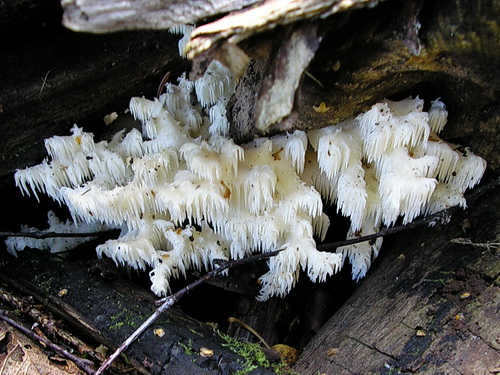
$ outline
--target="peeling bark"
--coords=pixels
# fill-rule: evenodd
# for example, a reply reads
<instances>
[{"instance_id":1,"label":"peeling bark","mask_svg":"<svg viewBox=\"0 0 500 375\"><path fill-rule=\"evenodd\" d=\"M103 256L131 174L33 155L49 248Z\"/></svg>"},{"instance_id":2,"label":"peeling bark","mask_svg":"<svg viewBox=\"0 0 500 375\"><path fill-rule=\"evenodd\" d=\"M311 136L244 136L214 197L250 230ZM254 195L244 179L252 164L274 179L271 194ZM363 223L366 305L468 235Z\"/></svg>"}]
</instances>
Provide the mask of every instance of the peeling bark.
<instances>
[{"instance_id":1,"label":"peeling bark","mask_svg":"<svg viewBox=\"0 0 500 375\"><path fill-rule=\"evenodd\" d=\"M269 56L265 54L254 60L240 82L229 106L230 118L232 125L231 131L234 138L240 141L249 139L248 133L258 132L265 133L272 125L284 123L295 123L297 115L293 113L296 102L296 92L302 78L303 72L309 64L320 44L322 37L317 24L305 24L300 27L286 30L269 45L259 47L261 54L263 49L273 49Z\"/></svg>"},{"instance_id":2,"label":"peeling bark","mask_svg":"<svg viewBox=\"0 0 500 375\"><path fill-rule=\"evenodd\" d=\"M229 0L167 0L163 1L143 0L136 0L124 2L119 0L64 0L62 4L64 11L63 23L67 27L76 31L82 31L98 33L106 33L126 30L141 29L167 29L185 24L195 23L200 20L260 3L260 0L239 0L235 1Z\"/></svg>"}]
</instances>

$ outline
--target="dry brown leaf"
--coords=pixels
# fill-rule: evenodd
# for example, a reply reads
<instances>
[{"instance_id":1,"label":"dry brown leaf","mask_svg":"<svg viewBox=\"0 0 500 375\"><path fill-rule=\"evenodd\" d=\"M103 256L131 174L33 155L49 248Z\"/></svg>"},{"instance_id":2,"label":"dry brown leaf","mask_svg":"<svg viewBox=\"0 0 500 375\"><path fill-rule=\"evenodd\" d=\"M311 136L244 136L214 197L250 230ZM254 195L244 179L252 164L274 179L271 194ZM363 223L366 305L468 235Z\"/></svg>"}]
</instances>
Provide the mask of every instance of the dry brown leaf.
<instances>
[{"instance_id":1,"label":"dry brown leaf","mask_svg":"<svg viewBox=\"0 0 500 375\"><path fill-rule=\"evenodd\" d=\"M416 336L419 337L425 337L427 335L426 332L420 329L416 331Z\"/></svg>"},{"instance_id":2,"label":"dry brown leaf","mask_svg":"<svg viewBox=\"0 0 500 375\"><path fill-rule=\"evenodd\" d=\"M60 375L68 374L81 375L86 374L79 369L73 362L67 360L55 363L49 359L49 354L45 353L39 345L4 322L0 320L0 336L5 335L4 344L5 351L0 354L0 375L39 375L43 374Z\"/></svg>"}]
</instances>

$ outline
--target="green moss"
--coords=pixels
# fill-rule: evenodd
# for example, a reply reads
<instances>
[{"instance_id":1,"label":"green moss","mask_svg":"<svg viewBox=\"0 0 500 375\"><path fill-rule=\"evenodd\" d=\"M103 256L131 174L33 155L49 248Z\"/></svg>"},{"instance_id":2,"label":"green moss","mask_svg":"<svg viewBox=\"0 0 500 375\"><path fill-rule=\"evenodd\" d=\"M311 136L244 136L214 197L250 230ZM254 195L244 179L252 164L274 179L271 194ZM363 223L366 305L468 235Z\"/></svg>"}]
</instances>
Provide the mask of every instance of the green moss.
<instances>
[{"instance_id":1,"label":"green moss","mask_svg":"<svg viewBox=\"0 0 500 375\"><path fill-rule=\"evenodd\" d=\"M180 341L177 343L184 349L184 353L187 355L194 355L198 353L193 349L193 344L191 339L190 338L187 344L186 344Z\"/></svg>"},{"instance_id":2,"label":"green moss","mask_svg":"<svg viewBox=\"0 0 500 375\"><path fill-rule=\"evenodd\" d=\"M117 322L109 326L109 330L114 331L116 331L124 327L122 326L125 326L125 323L123 322Z\"/></svg>"},{"instance_id":3,"label":"green moss","mask_svg":"<svg viewBox=\"0 0 500 375\"><path fill-rule=\"evenodd\" d=\"M192 328L190 328L189 331L192 332L192 333L197 335L201 337L203 337L205 336L201 333Z\"/></svg>"},{"instance_id":4,"label":"green moss","mask_svg":"<svg viewBox=\"0 0 500 375\"><path fill-rule=\"evenodd\" d=\"M137 327L137 319L141 320L144 317L140 316L136 317L135 319L133 313L129 311L124 311L110 317L110 319L112 323L108 328L112 331L116 331L126 326L130 327L134 329Z\"/></svg>"},{"instance_id":5,"label":"green moss","mask_svg":"<svg viewBox=\"0 0 500 375\"><path fill-rule=\"evenodd\" d=\"M426 278L422 280L425 282L432 282L442 284L444 284L450 280L450 276L451 278L454 274L454 272L452 271L439 271L438 274L441 275L442 275L442 277L432 278Z\"/></svg>"},{"instance_id":6,"label":"green moss","mask_svg":"<svg viewBox=\"0 0 500 375\"><path fill-rule=\"evenodd\" d=\"M390 366L388 372L385 372L382 374L387 375L398 375L402 374L400 369L396 367L392 366Z\"/></svg>"},{"instance_id":7,"label":"green moss","mask_svg":"<svg viewBox=\"0 0 500 375\"><path fill-rule=\"evenodd\" d=\"M241 341L228 335L218 331L219 336L223 339L224 343L222 345L229 348L232 351L242 357L244 361L243 368L232 375L241 375L246 374L259 367L262 367L271 370L277 374L283 375L287 374L291 375L296 374L290 370L286 364L280 361L279 363L271 363L267 358L265 354L258 343L250 343L245 341Z\"/></svg>"},{"instance_id":8,"label":"green moss","mask_svg":"<svg viewBox=\"0 0 500 375\"><path fill-rule=\"evenodd\" d=\"M54 278L52 277L45 280L40 280L39 287L43 290L48 294L49 293L51 288L54 281Z\"/></svg>"}]
</instances>

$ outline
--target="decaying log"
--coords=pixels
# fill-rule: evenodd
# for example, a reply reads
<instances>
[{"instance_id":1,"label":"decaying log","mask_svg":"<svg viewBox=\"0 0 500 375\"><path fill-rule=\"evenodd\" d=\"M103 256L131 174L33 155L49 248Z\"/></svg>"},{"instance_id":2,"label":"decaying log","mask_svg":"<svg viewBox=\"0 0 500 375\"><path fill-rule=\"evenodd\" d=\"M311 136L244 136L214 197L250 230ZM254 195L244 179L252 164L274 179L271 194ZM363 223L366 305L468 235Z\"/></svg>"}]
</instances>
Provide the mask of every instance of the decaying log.
<instances>
[{"instance_id":1,"label":"decaying log","mask_svg":"<svg viewBox=\"0 0 500 375\"><path fill-rule=\"evenodd\" d=\"M215 45L219 40L228 39L232 43L237 43L256 33L305 19L324 18L339 12L356 9L377 4L380 0L267 0L240 0L236 1L218 0L190 0L186 1L170 0L159 2L148 0L136 0L124 2L117 0L63 0L62 4L64 11L63 24L71 30L101 33L138 29L167 29L186 24L195 24L225 13L230 13L220 19L200 27L193 33L187 49L191 58Z\"/></svg>"},{"instance_id":2,"label":"decaying log","mask_svg":"<svg viewBox=\"0 0 500 375\"><path fill-rule=\"evenodd\" d=\"M24 252L17 259L3 254L1 260L3 271L0 276L1 282L32 296L79 332L80 337L90 337L93 341L106 346L110 352L120 345L155 309L154 296L137 285L122 278L106 279L89 273L84 264L48 254ZM245 360L230 350L222 338L215 332L213 327L195 320L174 307L153 324L125 353L129 361L144 374L231 374L243 369ZM201 347L213 350L214 355L208 357L199 355ZM273 374L268 369L256 368L250 374ZM163 330L161 334L155 331L159 329Z\"/></svg>"},{"instance_id":3,"label":"decaying log","mask_svg":"<svg viewBox=\"0 0 500 375\"><path fill-rule=\"evenodd\" d=\"M498 367L500 360L500 332L499 319L500 291L498 280L500 273L500 215L498 208L500 201L499 187L476 202L469 202L469 208L453 217L448 225L437 228L428 227L421 230L402 234L390 239L382 251L382 259L375 263L367 278L363 280L356 291L330 319L305 349L294 369L301 374L382 374L405 373L432 374L486 374Z\"/></svg>"},{"instance_id":4,"label":"decaying log","mask_svg":"<svg viewBox=\"0 0 500 375\"><path fill-rule=\"evenodd\" d=\"M321 44L318 51L305 43L304 54L317 52L298 91L286 88L278 73L287 74L292 68L277 72L276 67L297 55L297 48L279 48L281 43L303 27L300 21L285 28L278 26L270 33L262 33L240 45L252 59L232 105L233 137L241 142L259 135L298 128L305 129L326 126L355 115L383 97L398 98L410 95L420 95L430 100L440 96L450 109L450 124L445 130L445 139L466 144L482 156L496 169L499 162L494 150L498 140L499 108L498 104L500 35L498 24L500 13L498 3L493 0L458 1L454 2L417 0L397 1L388 0L370 8L336 14L309 27L313 35L320 26ZM92 36L59 31L42 33L17 41L5 49L1 63L6 68L0 98L0 120L5 125L2 176L18 167L33 163L43 155L43 148L35 143L56 133L66 132L71 123L99 123L104 114L124 108L130 96L152 93L166 70L172 70L172 78L189 68L189 64L177 58L176 38L166 33L132 33L107 36ZM268 119L269 109L266 99L271 92L289 92L283 112ZM104 8L97 0L78 4L93 6L112 17L114 2ZM155 9L143 7L139 0L129 4L142 10L142 19ZM319 113L313 109L323 101L328 111ZM288 75L291 81L297 80L297 73ZM27 132L15 133L21 124ZM64 2L68 14L72 3ZM174 2L167 2L169 7L181 6ZM311 59L303 59L301 70ZM20 54L27 56L21 65ZM223 1L212 7L228 5ZM241 2L233 6L242 7L247 3ZM80 93L85 93L86 100L81 100ZM266 120L255 126L258 118ZM118 12L117 17L127 14Z\"/></svg>"},{"instance_id":5,"label":"decaying log","mask_svg":"<svg viewBox=\"0 0 500 375\"><path fill-rule=\"evenodd\" d=\"M451 114L443 138L469 147L488 161L490 174L497 172L500 162L500 91L500 5L494 0L427 1L423 0L391 1L387 0L372 8L343 13L312 23L301 21L256 35L238 45L251 59L232 102L233 136L240 142L265 134L291 130L316 128L333 124L357 114L382 98L398 99L411 95L419 95L429 101L441 96ZM388 241L377 264L349 302L334 317L306 349L296 369L301 374L332 373L366 373L366 369L379 373L400 370L432 373L431 368L448 373L468 373L468 365L458 362L467 355L473 367L481 360L486 365L498 366L498 347L489 315L498 299L498 287L491 281L498 277L498 254L474 245L450 244L449 240L456 237L471 237L474 243L498 242L498 192L484 199L443 229L429 229ZM42 140L54 134L66 134L73 123L84 125L100 124L105 113L125 109L131 96L153 96L164 73L172 70L172 78L189 69L189 64L177 57L177 38L165 32L145 32L98 35L76 34L53 26L6 45L1 56L0 120L3 131L3 159L0 176L10 184L13 170L37 162L44 154ZM275 69L292 56L293 48L283 48L297 30L315 30L316 35L302 34L322 43L302 51L315 55L311 62L304 58L299 69L308 71L298 88L288 89L288 112L257 128L255 119L265 110L267 93L284 88ZM71 271L63 272L68 262L61 262L59 270L52 266L31 273L49 289L37 291L61 302L69 302L76 294L57 297L57 291L69 285ZM140 346L134 345L139 363L145 358L168 362L164 354L184 355L177 344L144 353ZM111 317L105 316L97 335L115 346L121 341L109 330ZM10 217L4 215L2 228L16 224L34 208L23 207ZM2 265L14 280L21 277L22 269L10 260ZM81 275L82 293L93 289L98 280ZM180 318L178 329L201 328L200 324L188 318ZM118 306L127 295L109 288L107 295ZM147 315L151 310L150 302L132 308L137 317ZM90 301L85 308L96 317L101 316L100 303ZM247 2L202 2L213 4L252 4ZM157 342L158 338L150 332L147 341ZM325 111L314 110L322 102L326 103ZM447 357L446 347L459 353ZM24 266L36 266L23 256ZM37 259L42 268L47 254ZM181 337L174 331L167 333L175 339ZM60 272L51 280L48 272ZM478 353L488 353L484 358L474 357ZM445 358L440 368L435 360ZM103 13L114 9L100 6ZM471 290L471 297L459 299ZM400 314L391 319L389 312ZM13 196L3 194L4 201ZM207 345L220 345L211 340ZM139 21L150 22L141 16Z\"/></svg>"}]
</instances>

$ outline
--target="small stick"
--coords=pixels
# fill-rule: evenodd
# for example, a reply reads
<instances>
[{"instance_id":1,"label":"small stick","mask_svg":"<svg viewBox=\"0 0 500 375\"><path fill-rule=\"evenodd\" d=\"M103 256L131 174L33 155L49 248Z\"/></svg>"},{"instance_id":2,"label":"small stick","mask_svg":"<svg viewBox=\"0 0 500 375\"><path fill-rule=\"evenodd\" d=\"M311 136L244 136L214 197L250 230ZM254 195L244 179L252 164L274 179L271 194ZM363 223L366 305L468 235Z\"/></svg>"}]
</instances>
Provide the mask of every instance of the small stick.
<instances>
[{"instance_id":1,"label":"small stick","mask_svg":"<svg viewBox=\"0 0 500 375\"><path fill-rule=\"evenodd\" d=\"M50 73L52 69L51 69L47 71L47 72L43 78L41 78L42 80L42 85L41 87L38 96L40 100L41 96L41 95L46 86L48 86L47 80Z\"/></svg>"},{"instance_id":2,"label":"small stick","mask_svg":"<svg viewBox=\"0 0 500 375\"><path fill-rule=\"evenodd\" d=\"M443 224L448 223L451 218L452 213L458 210L459 206L455 206L435 213L413 221L404 225L393 227L384 228L378 232L364 236L336 242L317 245L317 250L322 251L331 251L336 249L336 248L370 240L404 231L410 230L426 224ZM500 177L482 186L473 190L466 198L473 201L477 199L482 195L500 185Z\"/></svg>"},{"instance_id":3,"label":"small stick","mask_svg":"<svg viewBox=\"0 0 500 375\"><path fill-rule=\"evenodd\" d=\"M81 232L83 233L68 232L64 233L60 232L45 232L41 231L25 232L14 232L4 231L0 232L0 238L5 237L26 237L38 239L54 238L73 237L99 237L105 235L119 234L121 230L112 229L108 230L96 232Z\"/></svg>"},{"instance_id":4,"label":"small stick","mask_svg":"<svg viewBox=\"0 0 500 375\"><path fill-rule=\"evenodd\" d=\"M339 247L376 239L376 238L391 235L396 233L413 229L426 224L437 223L443 224L449 222L452 213L458 208L453 207L449 209L440 211L428 216L413 221L404 225L384 228L378 232L367 235L346 240L322 244L317 245L317 250L322 251L329 251L334 250Z\"/></svg>"},{"instance_id":5,"label":"small stick","mask_svg":"<svg viewBox=\"0 0 500 375\"><path fill-rule=\"evenodd\" d=\"M500 242L493 242L479 243L471 242L473 241L469 238L455 238L450 241L450 242L459 244L464 245L469 245L477 247L485 248L488 250L496 249L500 248Z\"/></svg>"},{"instance_id":6,"label":"small stick","mask_svg":"<svg viewBox=\"0 0 500 375\"><path fill-rule=\"evenodd\" d=\"M246 329L251 333L258 338L267 349L271 349L271 348L267 342L265 341L263 337L250 326L244 322L234 317L229 317L228 320L231 323L236 323Z\"/></svg>"},{"instance_id":7,"label":"small stick","mask_svg":"<svg viewBox=\"0 0 500 375\"><path fill-rule=\"evenodd\" d=\"M65 357L69 359L75 363L79 368L91 375L94 375L95 373L92 367L93 362L78 357L70 353L64 349L54 343L30 330L13 320L6 316L4 310L0 310L0 318L12 326L16 328L24 334L32 339L32 340L41 342L60 355Z\"/></svg>"},{"instance_id":8,"label":"small stick","mask_svg":"<svg viewBox=\"0 0 500 375\"><path fill-rule=\"evenodd\" d=\"M169 78L170 78L171 73L170 71L165 74L160 83L157 92L157 97L159 98L162 93L162 92L165 87L166 83L167 83Z\"/></svg>"},{"instance_id":9,"label":"small stick","mask_svg":"<svg viewBox=\"0 0 500 375\"><path fill-rule=\"evenodd\" d=\"M101 375L121 353L127 349L157 318L175 304L183 296L196 287L204 283L215 276L230 268L263 259L269 258L276 255L285 248L269 252L233 261L219 260L213 262L219 265L217 268L171 295L157 301L156 304L161 304L147 320L123 342L120 346L101 366L95 373L95 375Z\"/></svg>"},{"instance_id":10,"label":"small stick","mask_svg":"<svg viewBox=\"0 0 500 375\"><path fill-rule=\"evenodd\" d=\"M324 85L315 77L308 71L306 70L304 70L304 74L315 82L322 88L324 88Z\"/></svg>"}]
</instances>

